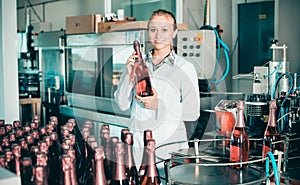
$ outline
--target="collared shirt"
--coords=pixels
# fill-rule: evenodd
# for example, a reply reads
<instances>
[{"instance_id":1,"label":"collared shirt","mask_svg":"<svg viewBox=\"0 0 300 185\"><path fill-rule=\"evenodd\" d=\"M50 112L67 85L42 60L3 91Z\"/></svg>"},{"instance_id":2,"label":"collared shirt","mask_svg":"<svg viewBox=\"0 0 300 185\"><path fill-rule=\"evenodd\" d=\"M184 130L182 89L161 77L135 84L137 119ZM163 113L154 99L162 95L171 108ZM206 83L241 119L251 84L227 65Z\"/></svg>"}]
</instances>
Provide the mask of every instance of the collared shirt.
<instances>
[{"instance_id":1,"label":"collared shirt","mask_svg":"<svg viewBox=\"0 0 300 185\"><path fill-rule=\"evenodd\" d=\"M152 66L153 71L155 71L161 66L164 64L167 64L172 66L174 65L175 57L176 55L174 51L172 50L159 64L155 65L153 61L152 55L153 51L150 51L148 55L146 56L146 60L147 58L150 64L150 66Z\"/></svg>"}]
</instances>

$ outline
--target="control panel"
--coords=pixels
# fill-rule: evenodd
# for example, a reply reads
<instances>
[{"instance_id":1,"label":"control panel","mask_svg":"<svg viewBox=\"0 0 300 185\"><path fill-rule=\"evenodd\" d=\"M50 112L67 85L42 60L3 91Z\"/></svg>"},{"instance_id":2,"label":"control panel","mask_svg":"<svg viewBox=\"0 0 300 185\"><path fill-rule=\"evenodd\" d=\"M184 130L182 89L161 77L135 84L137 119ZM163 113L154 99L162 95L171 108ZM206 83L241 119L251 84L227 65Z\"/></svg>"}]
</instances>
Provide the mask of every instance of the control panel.
<instances>
[{"instance_id":1,"label":"control panel","mask_svg":"<svg viewBox=\"0 0 300 185\"><path fill-rule=\"evenodd\" d=\"M177 49L177 54L182 57L185 58L193 63L196 69L197 73L199 79L210 79L214 72L216 61L216 38L215 34L213 30L185 30L178 32ZM220 68L219 66L216 67Z\"/></svg>"}]
</instances>

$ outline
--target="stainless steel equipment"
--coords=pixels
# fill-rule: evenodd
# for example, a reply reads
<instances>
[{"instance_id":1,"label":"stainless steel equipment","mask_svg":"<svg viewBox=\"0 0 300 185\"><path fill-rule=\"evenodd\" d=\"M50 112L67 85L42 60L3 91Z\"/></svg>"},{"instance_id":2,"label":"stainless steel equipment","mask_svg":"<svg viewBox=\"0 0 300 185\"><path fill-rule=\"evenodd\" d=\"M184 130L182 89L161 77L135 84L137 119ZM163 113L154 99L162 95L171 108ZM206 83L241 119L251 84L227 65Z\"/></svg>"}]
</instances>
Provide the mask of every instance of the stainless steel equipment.
<instances>
[{"instance_id":1,"label":"stainless steel equipment","mask_svg":"<svg viewBox=\"0 0 300 185\"><path fill-rule=\"evenodd\" d=\"M129 111L121 111L115 102L113 94L117 87L121 72L129 55L133 52L132 44L134 40L139 40L143 47L142 46L143 52L146 46L145 31L133 31L129 32L113 32L101 34L67 35L66 40L66 105L60 105L60 112L63 117L74 117L78 120L89 120L101 123L106 123L111 125L111 135L119 134L120 129L128 126L130 113ZM97 130L100 124L94 124ZM97 137L98 132L95 132Z\"/></svg>"}]
</instances>

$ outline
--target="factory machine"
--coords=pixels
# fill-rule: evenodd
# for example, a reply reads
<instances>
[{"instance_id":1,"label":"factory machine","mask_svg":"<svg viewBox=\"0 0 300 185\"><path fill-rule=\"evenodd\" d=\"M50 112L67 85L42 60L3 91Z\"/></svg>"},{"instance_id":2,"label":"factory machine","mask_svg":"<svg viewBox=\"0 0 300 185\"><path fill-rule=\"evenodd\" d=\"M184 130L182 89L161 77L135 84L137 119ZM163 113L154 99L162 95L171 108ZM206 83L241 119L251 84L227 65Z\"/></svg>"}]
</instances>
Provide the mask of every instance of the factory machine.
<instances>
[{"instance_id":1,"label":"factory machine","mask_svg":"<svg viewBox=\"0 0 300 185\"><path fill-rule=\"evenodd\" d=\"M286 58L287 50L287 45L277 45L277 40L272 40L270 48L272 51L272 59L264 66L255 66L253 73L253 92L247 96L246 102L247 106L247 113L249 133L253 136L262 136L266 125L266 117L268 114L268 101L271 99L277 99L279 107L278 112L278 122L281 132L284 133L290 134L299 132L298 124L299 122L299 106L300 108L299 99L299 84L297 80L300 75L296 73L292 74L289 71L289 63Z\"/></svg>"},{"instance_id":2,"label":"factory machine","mask_svg":"<svg viewBox=\"0 0 300 185\"><path fill-rule=\"evenodd\" d=\"M41 41L37 46L39 53L39 62L43 70L42 93L43 106L48 115L60 113L61 123L71 117L75 118L79 125L87 119L99 124L95 124L95 138L99 138L99 131L102 124L109 124L111 129L111 135L119 135L122 128L128 127L130 120L130 111L121 111L115 102L113 94L117 87L122 70L128 57L133 51L132 42L139 39L143 53L149 49L146 30L130 31L109 32L100 34L85 34L67 35L63 32L51 33L46 33L40 35L41 40L51 40L49 36L54 34L57 42L53 45L43 45ZM267 123L268 113L268 102L272 99L278 99L279 115L278 121L283 134L290 141L299 137L294 133L299 133L298 125L300 117L299 85L296 80L300 75L288 73L288 63L286 59L286 45L280 46L274 41L270 48L273 52L273 59L265 66L254 67L253 78L253 92L246 95L238 92L226 92L225 80L230 64L222 64L210 65L218 60L216 42L218 38L213 30L179 30L177 41L177 54L191 61L195 65L198 75L200 89L201 115L197 123L188 123L187 128L190 132L189 139L202 139L203 134L218 129L214 108L221 100L246 100L246 125L250 138L262 138ZM290 142L290 148L296 148L298 143ZM261 172L252 178L261 177ZM288 152L294 157L299 154ZM289 155L284 155L286 163ZM210 135L215 138L216 131ZM278 51L282 51L282 55L278 55Z\"/></svg>"}]
</instances>

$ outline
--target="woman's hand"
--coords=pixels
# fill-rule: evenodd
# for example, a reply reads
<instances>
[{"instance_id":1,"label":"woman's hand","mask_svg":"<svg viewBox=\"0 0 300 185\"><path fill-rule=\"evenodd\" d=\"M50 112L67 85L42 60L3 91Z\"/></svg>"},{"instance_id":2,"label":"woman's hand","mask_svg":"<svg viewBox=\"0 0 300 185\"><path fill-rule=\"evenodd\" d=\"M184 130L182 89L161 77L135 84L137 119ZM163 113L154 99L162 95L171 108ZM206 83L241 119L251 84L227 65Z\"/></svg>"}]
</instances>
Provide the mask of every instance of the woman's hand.
<instances>
[{"instance_id":1,"label":"woman's hand","mask_svg":"<svg viewBox=\"0 0 300 185\"><path fill-rule=\"evenodd\" d=\"M129 78L129 82L134 83L134 72L133 67L134 69L134 64L135 60L137 57L136 53L134 52L128 59L126 63L127 70L127 74Z\"/></svg>"},{"instance_id":2,"label":"woman's hand","mask_svg":"<svg viewBox=\"0 0 300 185\"><path fill-rule=\"evenodd\" d=\"M142 97L138 95L135 96L136 99L143 104L145 108L154 110L158 109L158 96L156 90L153 88L152 87L153 95L154 96L150 96Z\"/></svg>"}]
</instances>

